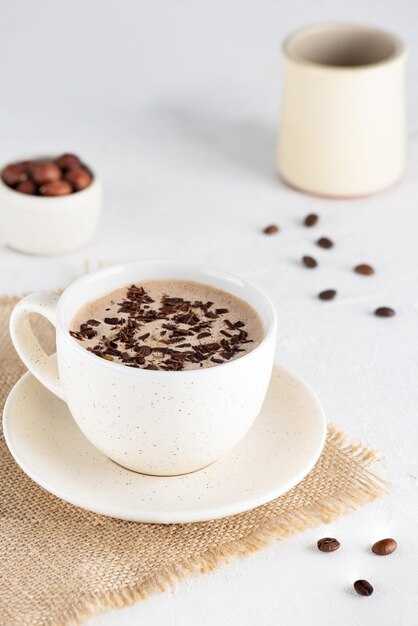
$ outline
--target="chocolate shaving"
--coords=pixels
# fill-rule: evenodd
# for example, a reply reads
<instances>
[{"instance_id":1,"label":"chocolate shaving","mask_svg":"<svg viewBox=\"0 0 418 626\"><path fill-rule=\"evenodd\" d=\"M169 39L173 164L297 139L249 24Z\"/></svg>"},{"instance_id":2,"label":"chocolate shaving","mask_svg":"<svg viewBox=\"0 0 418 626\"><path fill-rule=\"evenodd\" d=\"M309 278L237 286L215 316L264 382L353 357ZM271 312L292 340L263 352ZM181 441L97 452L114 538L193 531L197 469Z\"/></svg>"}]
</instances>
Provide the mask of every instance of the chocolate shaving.
<instances>
[{"instance_id":1,"label":"chocolate shaving","mask_svg":"<svg viewBox=\"0 0 418 626\"><path fill-rule=\"evenodd\" d=\"M141 357L145 357L149 356L152 352L152 348L146 345L143 345L142 347L141 345L137 351L138 356Z\"/></svg>"},{"instance_id":2,"label":"chocolate shaving","mask_svg":"<svg viewBox=\"0 0 418 626\"><path fill-rule=\"evenodd\" d=\"M94 319L90 319L85 323L91 326L99 326L100 324L100 322Z\"/></svg>"},{"instance_id":3,"label":"chocolate shaving","mask_svg":"<svg viewBox=\"0 0 418 626\"><path fill-rule=\"evenodd\" d=\"M114 325L114 326L118 324L119 320L117 317L113 317L111 318L108 317L104 318L104 323L108 324L109 325Z\"/></svg>"}]
</instances>

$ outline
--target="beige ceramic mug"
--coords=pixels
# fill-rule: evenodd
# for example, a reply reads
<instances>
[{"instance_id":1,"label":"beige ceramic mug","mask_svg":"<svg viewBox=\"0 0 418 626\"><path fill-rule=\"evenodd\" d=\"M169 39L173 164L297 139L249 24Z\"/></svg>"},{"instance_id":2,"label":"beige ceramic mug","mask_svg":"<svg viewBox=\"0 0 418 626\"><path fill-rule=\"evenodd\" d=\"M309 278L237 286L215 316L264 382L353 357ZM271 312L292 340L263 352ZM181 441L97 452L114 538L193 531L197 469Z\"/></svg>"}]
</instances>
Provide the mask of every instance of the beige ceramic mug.
<instances>
[{"instance_id":1,"label":"beige ceramic mug","mask_svg":"<svg viewBox=\"0 0 418 626\"><path fill-rule=\"evenodd\" d=\"M288 37L283 44L284 70L284 90L282 101L278 148L278 165L281 177L292 186L310 193L335 197L355 197L371 194L389 187L401 178L405 164L405 118L404 85L405 50L401 41L392 34L367 26L347 24L323 24L308 27L298 31Z\"/></svg>"}]
</instances>

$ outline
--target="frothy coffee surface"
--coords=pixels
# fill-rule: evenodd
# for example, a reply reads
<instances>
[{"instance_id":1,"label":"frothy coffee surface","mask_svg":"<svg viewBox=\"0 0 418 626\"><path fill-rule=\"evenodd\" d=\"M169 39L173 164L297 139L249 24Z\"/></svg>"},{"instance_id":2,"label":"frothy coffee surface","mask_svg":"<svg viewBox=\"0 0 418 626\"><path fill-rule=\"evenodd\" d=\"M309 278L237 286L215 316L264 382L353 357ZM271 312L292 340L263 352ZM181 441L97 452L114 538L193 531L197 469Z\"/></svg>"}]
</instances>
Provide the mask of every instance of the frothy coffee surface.
<instances>
[{"instance_id":1,"label":"frothy coffee surface","mask_svg":"<svg viewBox=\"0 0 418 626\"><path fill-rule=\"evenodd\" d=\"M214 287L191 281L169 280L146 281L118 289L82 307L72 321L70 333L80 345L99 357L132 367L156 370L187 370L213 366L238 358L256 347L264 336L263 324L257 312L246 302L232 294Z\"/></svg>"}]
</instances>

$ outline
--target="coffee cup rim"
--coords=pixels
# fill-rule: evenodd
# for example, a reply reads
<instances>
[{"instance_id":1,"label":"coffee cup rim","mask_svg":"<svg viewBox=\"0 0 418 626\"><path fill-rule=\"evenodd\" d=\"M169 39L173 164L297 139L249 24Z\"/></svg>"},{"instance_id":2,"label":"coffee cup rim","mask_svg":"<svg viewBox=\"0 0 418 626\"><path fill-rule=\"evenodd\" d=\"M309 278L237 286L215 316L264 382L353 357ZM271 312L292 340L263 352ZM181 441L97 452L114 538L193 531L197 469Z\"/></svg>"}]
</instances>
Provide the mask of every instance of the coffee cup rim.
<instances>
[{"instance_id":1,"label":"coffee cup rim","mask_svg":"<svg viewBox=\"0 0 418 626\"><path fill-rule=\"evenodd\" d=\"M281 48L282 54L285 59L297 65L313 68L324 71L333 72L356 72L367 71L387 65L396 61L406 56L406 50L403 41L396 35L383 29L365 24L352 22L323 22L312 24L295 30L288 35L283 42ZM393 44L393 52L386 57L380 60L358 65L345 65L331 64L316 61L305 58L296 54L290 49L292 44L299 38L321 31L325 31L350 30L361 32L368 32L385 38Z\"/></svg>"},{"instance_id":2,"label":"coffee cup rim","mask_svg":"<svg viewBox=\"0 0 418 626\"><path fill-rule=\"evenodd\" d=\"M77 352L81 357L86 358L91 362L109 368L116 368L115 373L125 371L126 375L154 377L191 377L200 376L237 366L255 357L268 342L275 340L277 328L277 313L271 300L265 292L250 281L234 274L211 266L195 265L191 263L169 259L154 259L148 260L116 264L86 274L69 285L59 298L56 311L56 324L57 332L67 345ZM195 280L204 284L204 275L240 285L245 290L250 291L263 301L268 319L266 323L263 318L264 332L263 338L257 346L242 356L227 362L209 367L177 371L171 370L147 370L143 368L132 368L120 363L100 359L80 345L69 333L69 329L63 318L66 302L73 293L78 289L92 281L119 271L125 271L138 267L139 271L141 266L148 268L153 265L166 265L169 272L169 267L193 271L202 275L201 280L197 279L185 278L185 280ZM264 318L255 305L251 304L258 314ZM89 301L88 297L84 302L80 304L80 308ZM171 276L168 275L160 278L169 280ZM146 280L159 280L155 278Z\"/></svg>"}]
</instances>

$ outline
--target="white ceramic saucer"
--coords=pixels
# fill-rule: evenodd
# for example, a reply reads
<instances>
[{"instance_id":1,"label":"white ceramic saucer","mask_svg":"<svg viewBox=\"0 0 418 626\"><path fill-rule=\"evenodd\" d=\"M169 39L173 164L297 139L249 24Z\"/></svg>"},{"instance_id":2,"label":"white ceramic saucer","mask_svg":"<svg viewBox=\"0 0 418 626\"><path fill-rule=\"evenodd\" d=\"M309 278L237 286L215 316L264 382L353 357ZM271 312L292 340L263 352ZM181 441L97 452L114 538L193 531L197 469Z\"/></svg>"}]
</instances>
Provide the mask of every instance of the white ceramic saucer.
<instances>
[{"instance_id":1,"label":"white ceramic saucer","mask_svg":"<svg viewBox=\"0 0 418 626\"><path fill-rule=\"evenodd\" d=\"M4 432L7 444L15 460L27 475L49 492L79 507L105 515L126 520L157 523L185 523L215 519L245 511L263 504L286 492L304 478L317 461L324 445L326 433L326 422L321 405L311 389L293 374L277 365L273 371L270 387L261 413L245 439L229 453L212 465L195 473L174 477L155 477L138 474L120 467L94 448L79 430L65 404L50 393L31 374L26 373L13 388L7 400L4 411Z\"/></svg>"}]
</instances>

